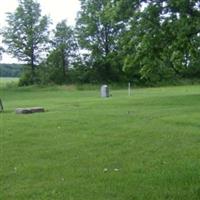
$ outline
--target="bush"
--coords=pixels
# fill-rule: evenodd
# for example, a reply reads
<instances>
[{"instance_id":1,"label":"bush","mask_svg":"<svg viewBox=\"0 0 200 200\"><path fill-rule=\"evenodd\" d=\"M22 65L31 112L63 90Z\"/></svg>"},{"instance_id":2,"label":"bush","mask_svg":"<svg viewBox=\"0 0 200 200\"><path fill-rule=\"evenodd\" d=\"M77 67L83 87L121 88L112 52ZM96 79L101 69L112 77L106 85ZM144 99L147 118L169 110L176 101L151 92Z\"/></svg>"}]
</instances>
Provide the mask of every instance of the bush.
<instances>
[{"instance_id":1,"label":"bush","mask_svg":"<svg viewBox=\"0 0 200 200\"><path fill-rule=\"evenodd\" d=\"M37 84L41 81L40 80L38 75L37 68L34 73L30 70L28 70L24 71L24 72L21 76L19 80L19 86L25 86Z\"/></svg>"}]
</instances>

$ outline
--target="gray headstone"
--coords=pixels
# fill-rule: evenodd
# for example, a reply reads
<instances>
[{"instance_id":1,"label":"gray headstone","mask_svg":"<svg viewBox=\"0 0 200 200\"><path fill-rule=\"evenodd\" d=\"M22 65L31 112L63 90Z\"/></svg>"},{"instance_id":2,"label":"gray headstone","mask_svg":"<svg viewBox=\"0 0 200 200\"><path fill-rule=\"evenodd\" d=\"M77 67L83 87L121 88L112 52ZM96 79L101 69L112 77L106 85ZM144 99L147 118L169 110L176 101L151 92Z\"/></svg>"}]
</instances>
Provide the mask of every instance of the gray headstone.
<instances>
[{"instance_id":1,"label":"gray headstone","mask_svg":"<svg viewBox=\"0 0 200 200\"><path fill-rule=\"evenodd\" d=\"M100 94L101 92L101 97L106 98L104 97L109 97L109 87L106 85L102 85L101 87Z\"/></svg>"}]
</instances>

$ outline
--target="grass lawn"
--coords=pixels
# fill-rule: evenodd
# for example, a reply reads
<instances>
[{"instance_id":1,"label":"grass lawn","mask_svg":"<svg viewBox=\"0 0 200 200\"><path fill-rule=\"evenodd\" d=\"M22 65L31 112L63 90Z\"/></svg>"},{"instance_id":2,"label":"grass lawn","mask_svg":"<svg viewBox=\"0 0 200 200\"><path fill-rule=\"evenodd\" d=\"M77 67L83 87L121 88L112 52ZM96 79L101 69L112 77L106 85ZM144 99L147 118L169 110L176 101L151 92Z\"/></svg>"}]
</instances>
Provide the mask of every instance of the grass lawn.
<instances>
[{"instance_id":1,"label":"grass lawn","mask_svg":"<svg viewBox=\"0 0 200 200\"><path fill-rule=\"evenodd\" d=\"M128 98L126 90L112 90L112 97L108 99L101 99L98 91L79 91L71 87L58 87L38 88L34 87L20 88L0 88L0 96L3 100L5 112L0 114L0 199L5 200L156 200L160 199L167 200L200 200L200 86L189 86L141 89L134 89L132 96ZM48 112L29 115L16 115L14 111L16 107L25 107L27 106L43 106Z\"/></svg>"}]
</instances>

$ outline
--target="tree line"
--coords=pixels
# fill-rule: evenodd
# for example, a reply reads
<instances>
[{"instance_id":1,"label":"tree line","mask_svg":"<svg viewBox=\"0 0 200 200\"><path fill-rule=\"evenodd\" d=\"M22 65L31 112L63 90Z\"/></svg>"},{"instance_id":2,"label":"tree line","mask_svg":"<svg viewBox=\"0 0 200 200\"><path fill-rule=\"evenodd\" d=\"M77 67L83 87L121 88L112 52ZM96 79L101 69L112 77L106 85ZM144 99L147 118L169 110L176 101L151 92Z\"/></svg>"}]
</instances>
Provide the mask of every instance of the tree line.
<instances>
[{"instance_id":1,"label":"tree line","mask_svg":"<svg viewBox=\"0 0 200 200\"><path fill-rule=\"evenodd\" d=\"M130 82L137 84L154 84L163 81L185 78L200 78L200 0L99 0L80 0L81 5L81 9L78 14L75 27L68 26L65 20L58 23L53 31L49 29L50 21L49 17L41 15L40 4L34 0L19 0L19 4L16 10L12 13L8 13L7 20L7 27L1 30L3 41L7 47L6 51L26 64L26 69L21 78L21 84L25 85L37 83L58 83L56 84L71 83Z\"/></svg>"},{"instance_id":2,"label":"tree line","mask_svg":"<svg viewBox=\"0 0 200 200\"><path fill-rule=\"evenodd\" d=\"M0 77L20 77L20 76L23 72L23 65L19 64L7 64L3 63L1 64L0 65Z\"/></svg>"}]
</instances>

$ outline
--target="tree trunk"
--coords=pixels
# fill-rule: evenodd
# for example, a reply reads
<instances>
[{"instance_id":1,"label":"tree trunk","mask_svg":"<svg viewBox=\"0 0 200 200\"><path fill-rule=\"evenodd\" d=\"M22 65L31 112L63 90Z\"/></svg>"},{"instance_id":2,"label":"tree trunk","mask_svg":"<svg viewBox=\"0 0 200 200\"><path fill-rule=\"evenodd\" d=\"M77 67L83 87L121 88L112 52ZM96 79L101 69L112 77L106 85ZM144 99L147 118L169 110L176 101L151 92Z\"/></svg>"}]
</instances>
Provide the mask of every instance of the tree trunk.
<instances>
[{"instance_id":1,"label":"tree trunk","mask_svg":"<svg viewBox=\"0 0 200 200\"><path fill-rule=\"evenodd\" d=\"M65 51L66 50L62 49L62 61L63 75L64 79L66 79L68 67L68 63L65 57Z\"/></svg>"},{"instance_id":2,"label":"tree trunk","mask_svg":"<svg viewBox=\"0 0 200 200\"><path fill-rule=\"evenodd\" d=\"M35 83L35 72L34 59L34 50L32 46L31 48L31 82L34 83Z\"/></svg>"},{"instance_id":3,"label":"tree trunk","mask_svg":"<svg viewBox=\"0 0 200 200\"><path fill-rule=\"evenodd\" d=\"M108 40L109 36L109 27L105 26L104 30L105 44L105 55L107 56L108 55L110 51L109 44L109 38Z\"/></svg>"}]
</instances>

